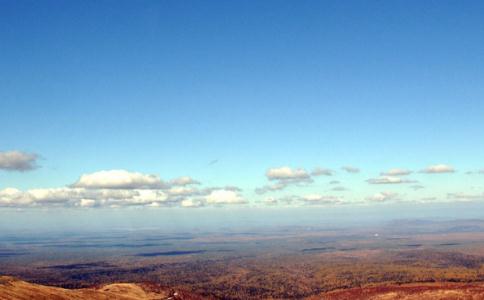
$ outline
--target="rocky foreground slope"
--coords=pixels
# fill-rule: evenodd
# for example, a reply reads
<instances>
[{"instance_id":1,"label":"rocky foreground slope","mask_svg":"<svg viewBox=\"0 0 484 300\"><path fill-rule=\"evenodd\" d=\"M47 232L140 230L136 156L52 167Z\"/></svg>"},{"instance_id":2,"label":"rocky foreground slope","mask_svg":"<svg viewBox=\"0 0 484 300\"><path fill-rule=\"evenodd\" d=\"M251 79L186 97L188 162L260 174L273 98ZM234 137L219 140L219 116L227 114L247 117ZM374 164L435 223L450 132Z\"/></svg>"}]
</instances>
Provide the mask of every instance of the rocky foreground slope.
<instances>
[{"instance_id":1,"label":"rocky foreground slope","mask_svg":"<svg viewBox=\"0 0 484 300\"><path fill-rule=\"evenodd\" d=\"M99 300L103 299L126 300L169 300L194 300L203 298L196 295L181 291L177 291L167 288L162 288L146 284L118 283L83 289L67 289L30 283L6 276L0 276L0 300L36 299L41 300L55 300L90 299ZM335 300L351 299L372 300L431 300L435 299L456 300L473 300L484 299L484 283L474 283L470 284L462 283L423 283L425 284L385 285L380 285L357 288L338 290L309 297L308 300L322 299Z\"/></svg>"},{"instance_id":2,"label":"rocky foreground slope","mask_svg":"<svg viewBox=\"0 0 484 300\"><path fill-rule=\"evenodd\" d=\"M6 276L0 276L0 300L18 300L22 299L51 300L83 300L87 299L100 300L108 299L121 300L169 300L190 300L203 299L194 295L184 292L171 290L171 289L152 286L145 284L119 283L111 284L93 288L77 289L67 289L56 287L47 286L30 283Z\"/></svg>"}]
</instances>

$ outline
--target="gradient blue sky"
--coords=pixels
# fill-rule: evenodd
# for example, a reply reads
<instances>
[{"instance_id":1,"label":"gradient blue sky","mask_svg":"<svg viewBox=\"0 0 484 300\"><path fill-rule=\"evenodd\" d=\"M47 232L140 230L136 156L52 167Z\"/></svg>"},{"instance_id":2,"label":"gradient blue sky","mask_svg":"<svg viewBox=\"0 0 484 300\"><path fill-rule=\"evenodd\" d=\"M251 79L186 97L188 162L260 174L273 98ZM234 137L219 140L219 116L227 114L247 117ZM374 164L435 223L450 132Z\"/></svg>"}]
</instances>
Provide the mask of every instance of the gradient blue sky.
<instances>
[{"instance_id":1,"label":"gradient blue sky","mask_svg":"<svg viewBox=\"0 0 484 300\"><path fill-rule=\"evenodd\" d=\"M104 170L120 169L158 175L166 180L180 176L192 176L206 187L231 185L241 188L243 196L251 202L260 201L271 194L257 195L253 190L270 182L264 173L271 168L286 166L311 170L316 167L331 168L337 172L332 177L316 178L312 184L276 191L274 197L314 193L358 201L382 192L396 193L407 200L448 197L450 193L465 193L471 199L484 198L484 176L464 174L484 168L484 2L478 1L0 1L0 151L22 151L39 155L38 169L26 172L0 170L0 189L9 187L21 190L64 187L77 181L81 175ZM415 171L410 177L426 188L414 192L405 185L375 186L365 181L392 167ZM456 171L449 174L425 174L417 172L435 163L453 166ZM329 180L337 180L349 190L346 194L327 191ZM359 174L348 174L340 169L347 164L362 169Z\"/></svg>"}]
</instances>

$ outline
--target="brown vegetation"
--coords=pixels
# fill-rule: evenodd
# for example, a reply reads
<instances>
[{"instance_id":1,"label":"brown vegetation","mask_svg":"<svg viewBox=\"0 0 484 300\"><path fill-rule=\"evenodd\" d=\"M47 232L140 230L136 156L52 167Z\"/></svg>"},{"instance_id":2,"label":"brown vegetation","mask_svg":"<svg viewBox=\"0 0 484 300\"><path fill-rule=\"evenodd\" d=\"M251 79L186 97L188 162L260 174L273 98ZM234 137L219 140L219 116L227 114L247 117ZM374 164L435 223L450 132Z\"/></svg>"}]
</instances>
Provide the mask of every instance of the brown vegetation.
<instances>
[{"instance_id":1,"label":"brown vegetation","mask_svg":"<svg viewBox=\"0 0 484 300\"><path fill-rule=\"evenodd\" d=\"M408 284L418 284L426 287L452 284L478 286L484 279L484 226L475 229L474 225L482 222L471 221L472 226L455 226L463 223L439 224L430 223L384 228L356 228L345 230L327 230L303 229L241 234L226 233L227 240L223 240L223 234L210 234L193 237L184 235L167 237L157 233L124 237L122 242L112 236L94 237L76 237L31 243L14 236L4 242L4 255L0 260L0 267L3 273L32 283L71 289L93 289L99 292L109 292L101 288L114 282L127 282L151 292L183 291L206 298L229 299L301 299L342 290L353 291L373 291L370 287L402 287ZM465 232L457 232L464 227Z\"/></svg>"},{"instance_id":2,"label":"brown vegetation","mask_svg":"<svg viewBox=\"0 0 484 300\"><path fill-rule=\"evenodd\" d=\"M152 285L125 283L118 283L105 285L97 287L80 289L67 289L35 284L30 283L6 276L0 276L0 300L21 300L25 299L50 300L83 300L87 299L98 300L108 300L112 299L121 300L159 300L163 299L180 300L191 300L202 299L201 297L181 291L176 291L166 288L160 288Z\"/></svg>"},{"instance_id":3,"label":"brown vegetation","mask_svg":"<svg viewBox=\"0 0 484 300\"><path fill-rule=\"evenodd\" d=\"M430 284L418 284L396 285L386 285L370 286L362 288L354 288L329 292L307 298L307 300L314 300L318 299L327 300L346 300L350 299L367 300L433 300L437 299L444 300L475 300L484 299L484 284L435 283Z\"/></svg>"}]
</instances>

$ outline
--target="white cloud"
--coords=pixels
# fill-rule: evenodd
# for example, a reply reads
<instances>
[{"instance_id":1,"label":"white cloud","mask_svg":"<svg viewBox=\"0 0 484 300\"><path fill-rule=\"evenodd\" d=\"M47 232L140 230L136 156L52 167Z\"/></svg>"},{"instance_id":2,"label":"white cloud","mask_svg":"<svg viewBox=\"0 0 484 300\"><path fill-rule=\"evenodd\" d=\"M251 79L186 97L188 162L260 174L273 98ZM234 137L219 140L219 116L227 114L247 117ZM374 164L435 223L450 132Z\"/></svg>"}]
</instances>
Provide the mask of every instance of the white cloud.
<instances>
[{"instance_id":1,"label":"white cloud","mask_svg":"<svg viewBox=\"0 0 484 300\"><path fill-rule=\"evenodd\" d=\"M77 197L78 199L78 191L75 189L64 188L48 189L33 189L24 192L13 188L7 188L0 191L0 206L14 206L19 207L23 206L54 205L62 205L70 202L74 202Z\"/></svg>"},{"instance_id":2,"label":"white cloud","mask_svg":"<svg viewBox=\"0 0 484 300\"><path fill-rule=\"evenodd\" d=\"M186 199L180 202L182 207L190 208L194 208L204 206L204 201L199 199Z\"/></svg>"},{"instance_id":3,"label":"white cloud","mask_svg":"<svg viewBox=\"0 0 484 300\"><path fill-rule=\"evenodd\" d=\"M2 190L0 190L0 206L22 206L29 205L32 201L32 199L28 197L25 197L23 192L17 189L13 188L6 188Z\"/></svg>"},{"instance_id":4,"label":"white cloud","mask_svg":"<svg viewBox=\"0 0 484 300\"><path fill-rule=\"evenodd\" d=\"M15 171L28 171L37 168L37 164L36 163L38 158L37 154L21 152L22 151L8 151L4 152L0 152L0 170Z\"/></svg>"},{"instance_id":5,"label":"white cloud","mask_svg":"<svg viewBox=\"0 0 484 300\"><path fill-rule=\"evenodd\" d=\"M412 173L412 171L405 169L397 168L393 168L381 173L382 176L404 176L408 175Z\"/></svg>"},{"instance_id":6,"label":"white cloud","mask_svg":"<svg viewBox=\"0 0 484 300\"><path fill-rule=\"evenodd\" d=\"M342 169L348 173L352 173L355 174L360 172L360 169L356 167L350 166L343 166Z\"/></svg>"},{"instance_id":7,"label":"white cloud","mask_svg":"<svg viewBox=\"0 0 484 300\"><path fill-rule=\"evenodd\" d=\"M198 191L198 189L197 189L177 186L173 187L168 190L166 190L166 193L170 195L189 195L196 194Z\"/></svg>"},{"instance_id":8,"label":"white cloud","mask_svg":"<svg viewBox=\"0 0 484 300\"><path fill-rule=\"evenodd\" d=\"M183 176L174 179L169 182L171 186L182 186L199 184L201 183L188 176Z\"/></svg>"},{"instance_id":9,"label":"white cloud","mask_svg":"<svg viewBox=\"0 0 484 300\"><path fill-rule=\"evenodd\" d=\"M25 191L9 188L0 191L0 206L14 206L18 207L27 206L37 207L42 206L88 207L95 206L103 206L108 207L114 205L118 207L122 206L143 205L154 203L163 203L169 200L162 190L120 190L100 189L66 188L34 189Z\"/></svg>"},{"instance_id":10,"label":"white cloud","mask_svg":"<svg viewBox=\"0 0 484 300\"><path fill-rule=\"evenodd\" d=\"M383 191L385 192L380 192L366 198L367 201L376 202L384 202L392 200L397 200L398 194L393 192Z\"/></svg>"},{"instance_id":11,"label":"white cloud","mask_svg":"<svg viewBox=\"0 0 484 300\"><path fill-rule=\"evenodd\" d=\"M377 178L372 178L367 180L368 183L373 184L396 184L409 183L413 183L417 182L415 181L394 176L381 176Z\"/></svg>"},{"instance_id":12,"label":"white cloud","mask_svg":"<svg viewBox=\"0 0 484 300\"><path fill-rule=\"evenodd\" d=\"M100 171L82 175L78 181L71 186L92 189L97 189L101 188L108 189L133 189L156 188L166 187L165 185L158 176L136 172L131 172L124 170L110 170L106 171Z\"/></svg>"},{"instance_id":13,"label":"white cloud","mask_svg":"<svg viewBox=\"0 0 484 300\"><path fill-rule=\"evenodd\" d=\"M96 205L96 200L90 199L81 199L79 203L79 206L84 207L92 207Z\"/></svg>"},{"instance_id":14,"label":"white cloud","mask_svg":"<svg viewBox=\"0 0 484 300\"><path fill-rule=\"evenodd\" d=\"M421 173L433 174L446 173L454 173L455 171L455 169L451 166L443 164L436 164L438 165L433 165L429 166L421 171Z\"/></svg>"},{"instance_id":15,"label":"white cloud","mask_svg":"<svg viewBox=\"0 0 484 300\"><path fill-rule=\"evenodd\" d=\"M281 167L277 168L272 168L268 170L267 169L266 175L269 180L293 181L301 181L310 179L310 175L308 174L306 170L300 168L294 169L293 169L289 167Z\"/></svg>"},{"instance_id":16,"label":"white cloud","mask_svg":"<svg viewBox=\"0 0 484 300\"><path fill-rule=\"evenodd\" d=\"M222 204L242 204L247 203L247 201L241 197L239 193L235 191L222 189L223 190L213 190L210 194L205 197L207 204L219 205Z\"/></svg>"},{"instance_id":17,"label":"white cloud","mask_svg":"<svg viewBox=\"0 0 484 300\"><path fill-rule=\"evenodd\" d=\"M67 187L40 189L34 189L23 191L12 188L0 190L0 206L17 207L48 207L52 206L75 207L111 207L116 208L130 206L146 206L151 207L166 206L199 207L208 204L218 205L233 204L243 204L248 202L241 195L241 189L235 186L217 187L212 187L201 189L191 186L199 183L189 177L182 177L172 180L165 184L156 176L122 170L111 170L82 175L77 183Z\"/></svg>"},{"instance_id":18,"label":"white cloud","mask_svg":"<svg viewBox=\"0 0 484 300\"><path fill-rule=\"evenodd\" d=\"M289 167L280 167L278 168L271 168L266 171L266 177L271 181L275 181L275 183L266 185L262 187L255 189L255 193L259 194L263 194L267 192L282 190L291 185L306 184L314 182L310 175L306 170L299 168L293 169Z\"/></svg>"},{"instance_id":19,"label":"white cloud","mask_svg":"<svg viewBox=\"0 0 484 300\"><path fill-rule=\"evenodd\" d=\"M169 198L165 192L160 190L137 190L135 195L131 198L135 200L135 201L142 202L164 202L169 200Z\"/></svg>"},{"instance_id":20,"label":"white cloud","mask_svg":"<svg viewBox=\"0 0 484 300\"><path fill-rule=\"evenodd\" d=\"M81 197L81 190L77 189L65 188L48 188L44 189L32 189L24 193L25 197L31 198L33 203L39 205L45 204L56 205L56 204L60 205L72 202Z\"/></svg>"}]
</instances>

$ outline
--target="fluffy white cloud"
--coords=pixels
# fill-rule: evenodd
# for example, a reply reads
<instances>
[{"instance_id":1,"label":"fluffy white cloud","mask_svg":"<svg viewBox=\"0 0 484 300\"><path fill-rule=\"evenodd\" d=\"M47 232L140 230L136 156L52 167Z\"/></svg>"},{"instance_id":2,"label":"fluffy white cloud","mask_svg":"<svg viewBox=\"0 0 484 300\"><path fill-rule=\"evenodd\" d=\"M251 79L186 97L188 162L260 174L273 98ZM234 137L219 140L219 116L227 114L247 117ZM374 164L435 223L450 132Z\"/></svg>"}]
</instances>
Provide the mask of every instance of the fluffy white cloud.
<instances>
[{"instance_id":1,"label":"fluffy white cloud","mask_svg":"<svg viewBox=\"0 0 484 300\"><path fill-rule=\"evenodd\" d=\"M173 179L168 182L163 182L157 175L138 173L140 172L131 172L124 170L104 170L88 174L83 174L76 183L70 185L73 187L91 189L166 189L176 187L183 187L191 185L197 185L201 183L188 176L184 176Z\"/></svg>"},{"instance_id":2,"label":"fluffy white cloud","mask_svg":"<svg viewBox=\"0 0 484 300\"><path fill-rule=\"evenodd\" d=\"M196 183L191 178L185 177L170 181L170 186L162 185L162 188L149 188L148 184L158 185L161 181L156 177L123 171L102 171L95 173L95 176L85 175L75 184L69 187L40 189L33 189L25 191L12 188L0 189L0 206L7 207L44 207L58 206L65 207L111 207L116 208L130 206L143 206L152 207L167 206L198 207L208 205L243 204L248 203L241 195L241 189L233 186L219 187L213 187L201 189L189 186Z\"/></svg>"},{"instance_id":3,"label":"fluffy white cloud","mask_svg":"<svg viewBox=\"0 0 484 300\"><path fill-rule=\"evenodd\" d=\"M393 168L381 173L382 176L403 176L408 175L412 173L412 171L405 169L397 168Z\"/></svg>"},{"instance_id":4,"label":"fluffy white cloud","mask_svg":"<svg viewBox=\"0 0 484 300\"><path fill-rule=\"evenodd\" d=\"M97 190L81 188L62 188L40 189L34 189L23 191L11 188L8 188L0 191L0 206L14 206L18 207L25 206L60 206L73 207L112 206L114 205L118 207L124 206L141 205L146 205L154 203L167 203L170 199L160 190L123 190L101 189Z\"/></svg>"},{"instance_id":5,"label":"fluffy white cloud","mask_svg":"<svg viewBox=\"0 0 484 300\"><path fill-rule=\"evenodd\" d=\"M394 176L381 176L377 178L372 178L367 180L368 183L373 184L396 184L409 183L413 183L417 182L415 181Z\"/></svg>"},{"instance_id":6,"label":"fluffy white cloud","mask_svg":"<svg viewBox=\"0 0 484 300\"><path fill-rule=\"evenodd\" d=\"M158 176L136 172L131 172L124 170L110 170L106 171L100 171L82 175L78 181L71 186L75 187L93 189L133 189L156 188L160 188L165 187L165 185Z\"/></svg>"},{"instance_id":7,"label":"fluffy white cloud","mask_svg":"<svg viewBox=\"0 0 484 300\"><path fill-rule=\"evenodd\" d=\"M37 168L37 163L38 155L31 153L27 153L19 151L8 151L4 152L0 152L0 170L15 171L25 171L32 170Z\"/></svg>"},{"instance_id":8,"label":"fluffy white cloud","mask_svg":"<svg viewBox=\"0 0 484 300\"><path fill-rule=\"evenodd\" d=\"M135 201L148 202L164 202L168 200L169 200L169 198L165 192L160 190L138 190L134 196L132 197Z\"/></svg>"},{"instance_id":9,"label":"fluffy white cloud","mask_svg":"<svg viewBox=\"0 0 484 300\"><path fill-rule=\"evenodd\" d=\"M210 194L205 197L207 204L217 205L224 204L242 204L247 203L247 201L241 197L239 193L235 191L222 189L223 190L213 190Z\"/></svg>"},{"instance_id":10,"label":"fluffy white cloud","mask_svg":"<svg viewBox=\"0 0 484 300\"><path fill-rule=\"evenodd\" d=\"M45 204L49 204L53 205L58 204L60 205L73 202L74 201L82 196L82 191L78 189L64 188L49 188L45 189L31 189L25 193L25 197L31 198L33 203L39 205Z\"/></svg>"},{"instance_id":11,"label":"fluffy white cloud","mask_svg":"<svg viewBox=\"0 0 484 300\"><path fill-rule=\"evenodd\" d=\"M348 173L354 173L352 174L359 173L360 171L360 169L356 167L350 166L343 166L342 169Z\"/></svg>"},{"instance_id":12,"label":"fluffy white cloud","mask_svg":"<svg viewBox=\"0 0 484 300\"><path fill-rule=\"evenodd\" d=\"M17 189L13 188L6 188L2 190L0 190L0 206L20 206L29 205L32 201L33 200L29 197L25 197L23 192Z\"/></svg>"},{"instance_id":13,"label":"fluffy white cloud","mask_svg":"<svg viewBox=\"0 0 484 300\"><path fill-rule=\"evenodd\" d=\"M455 171L455 169L451 166L443 164L436 164L438 165L433 165L429 166L421 171L421 173L433 174L446 173L454 173Z\"/></svg>"},{"instance_id":14,"label":"fluffy white cloud","mask_svg":"<svg viewBox=\"0 0 484 300\"><path fill-rule=\"evenodd\" d=\"M166 193L170 195L176 196L185 195L190 195L197 194L198 192L198 190L194 188L190 188L184 187L176 186L174 187L169 188L171 189L166 190Z\"/></svg>"},{"instance_id":15,"label":"fluffy white cloud","mask_svg":"<svg viewBox=\"0 0 484 300\"><path fill-rule=\"evenodd\" d=\"M267 179L271 181L275 181L275 183L266 185L262 187L255 189L255 193L259 194L263 194L267 192L282 190L291 185L306 184L314 182L310 175L306 170L299 168L294 169L286 166L287 167L271 168L266 171L266 175Z\"/></svg>"},{"instance_id":16,"label":"fluffy white cloud","mask_svg":"<svg viewBox=\"0 0 484 300\"><path fill-rule=\"evenodd\" d=\"M90 199L81 199L79 203L79 206L84 207L94 207L96 204L96 200Z\"/></svg>"},{"instance_id":17,"label":"fluffy white cloud","mask_svg":"<svg viewBox=\"0 0 484 300\"><path fill-rule=\"evenodd\" d=\"M300 168L294 169L291 168L286 166L287 167L272 168L268 170L267 169L266 175L269 180L294 181L293 180L297 181L306 180L310 179L310 175L308 174L306 170Z\"/></svg>"},{"instance_id":18,"label":"fluffy white cloud","mask_svg":"<svg viewBox=\"0 0 484 300\"><path fill-rule=\"evenodd\" d=\"M29 205L33 206L44 205L61 205L70 202L74 202L78 197L78 191L75 189L64 188L50 189L34 189L26 191L21 191L17 189L11 188L7 188L0 191L0 206L25 206Z\"/></svg>"},{"instance_id":19,"label":"fluffy white cloud","mask_svg":"<svg viewBox=\"0 0 484 300\"><path fill-rule=\"evenodd\" d=\"M186 199L180 202L182 207L193 208L204 206L205 201L204 201L200 199Z\"/></svg>"},{"instance_id":20,"label":"fluffy white cloud","mask_svg":"<svg viewBox=\"0 0 484 300\"><path fill-rule=\"evenodd\" d=\"M398 194L393 192L383 191L385 192L380 192L366 198L367 201L376 202L384 202L392 200L397 200L398 196Z\"/></svg>"}]
</instances>

